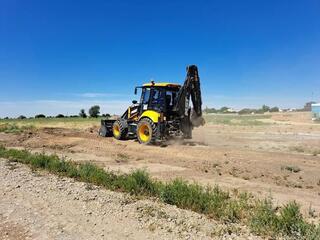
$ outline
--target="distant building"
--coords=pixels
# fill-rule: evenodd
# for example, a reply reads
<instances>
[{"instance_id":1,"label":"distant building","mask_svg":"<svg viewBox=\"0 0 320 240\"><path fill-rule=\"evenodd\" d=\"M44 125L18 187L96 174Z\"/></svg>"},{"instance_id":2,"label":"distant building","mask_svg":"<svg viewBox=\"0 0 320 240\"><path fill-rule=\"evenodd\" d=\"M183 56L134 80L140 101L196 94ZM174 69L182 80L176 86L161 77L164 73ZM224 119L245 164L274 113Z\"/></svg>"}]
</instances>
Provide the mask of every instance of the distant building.
<instances>
[{"instance_id":1,"label":"distant building","mask_svg":"<svg viewBox=\"0 0 320 240\"><path fill-rule=\"evenodd\" d=\"M311 105L312 117L313 120L320 120L320 103L315 103Z\"/></svg>"},{"instance_id":2,"label":"distant building","mask_svg":"<svg viewBox=\"0 0 320 240\"><path fill-rule=\"evenodd\" d=\"M313 103L314 104L317 102L310 101L312 102L307 102L304 107L303 110L306 111L311 111L311 107Z\"/></svg>"}]
</instances>

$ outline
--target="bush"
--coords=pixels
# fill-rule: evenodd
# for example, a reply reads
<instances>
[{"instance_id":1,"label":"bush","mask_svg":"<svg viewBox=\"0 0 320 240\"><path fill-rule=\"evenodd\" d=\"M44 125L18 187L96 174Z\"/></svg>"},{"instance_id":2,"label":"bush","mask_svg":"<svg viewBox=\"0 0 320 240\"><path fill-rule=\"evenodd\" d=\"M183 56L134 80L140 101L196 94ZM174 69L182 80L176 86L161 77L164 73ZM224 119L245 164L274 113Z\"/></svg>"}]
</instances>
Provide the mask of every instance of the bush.
<instances>
[{"instance_id":1,"label":"bush","mask_svg":"<svg viewBox=\"0 0 320 240\"><path fill-rule=\"evenodd\" d=\"M156 194L157 188L157 183L151 180L151 179L148 173L142 170L138 170L126 175L120 176L117 181L116 185L117 185L119 189L121 189L126 192L137 195L146 195L153 196Z\"/></svg>"},{"instance_id":2,"label":"bush","mask_svg":"<svg viewBox=\"0 0 320 240\"><path fill-rule=\"evenodd\" d=\"M100 106L96 105L94 106L93 106L89 109L89 113L90 117L94 117L97 118L99 116L100 112Z\"/></svg>"},{"instance_id":3,"label":"bush","mask_svg":"<svg viewBox=\"0 0 320 240\"><path fill-rule=\"evenodd\" d=\"M229 193L221 191L217 186L213 189L209 188L204 188L197 184L190 184L187 182L180 179L177 179L165 185L161 193L161 199L166 203L177 206L181 208L194 210L198 212L207 214L218 219L224 217L225 209L224 207L227 206L227 202L229 198Z\"/></svg>"},{"instance_id":4,"label":"bush","mask_svg":"<svg viewBox=\"0 0 320 240\"><path fill-rule=\"evenodd\" d=\"M278 225L278 221L275 208L273 208L272 203L270 199L266 199L262 201L257 201L256 206L250 219L249 224L254 233L258 233L264 235L273 235L276 230Z\"/></svg>"},{"instance_id":5,"label":"bush","mask_svg":"<svg viewBox=\"0 0 320 240\"><path fill-rule=\"evenodd\" d=\"M87 114L86 114L84 109L81 109L79 115L79 116L83 118L87 118Z\"/></svg>"},{"instance_id":6,"label":"bush","mask_svg":"<svg viewBox=\"0 0 320 240\"><path fill-rule=\"evenodd\" d=\"M262 114L266 112L261 108L262 109L257 109L253 112L256 114Z\"/></svg>"},{"instance_id":7,"label":"bush","mask_svg":"<svg viewBox=\"0 0 320 240\"><path fill-rule=\"evenodd\" d=\"M207 106L204 110L205 113L217 113L217 110L214 108L207 108Z\"/></svg>"},{"instance_id":8,"label":"bush","mask_svg":"<svg viewBox=\"0 0 320 240\"><path fill-rule=\"evenodd\" d=\"M217 111L221 113L226 113L228 111L229 107L224 106L226 107L222 107Z\"/></svg>"},{"instance_id":9,"label":"bush","mask_svg":"<svg viewBox=\"0 0 320 240\"><path fill-rule=\"evenodd\" d=\"M12 133L14 134L16 133L20 133L21 131L19 127L15 124L11 124L7 123L9 124L4 124L0 125L0 132L8 133Z\"/></svg>"},{"instance_id":10,"label":"bush","mask_svg":"<svg viewBox=\"0 0 320 240\"><path fill-rule=\"evenodd\" d=\"M43 114L39 114L34 116L36 117L34 118L45 118L47 117Z\"/></svg>"},{"instance_id":11,"label":"bush","mask_svg":"<svg viewBox=\"0 0 320 240\"><path fill-rule=\"evenodd\" d=\"M264 114L264 112L269 112L270 111L270 107L266 105L263 105L261 109L261 110Z\"/></svg>"},{"instance_id":12,"label":"bush","mask_svg":"<svg viewBox=\"0 0 320 240\"><path fill-rule=\"evenodd\" d=\"M98 185L100 185L113 189L112 185L112 181L109 181L113 179L112 177L109 177L113 174L109 174L102 169L90 163L80 164L79 166L77 170L79 170L77 172L80 179L80 180Z\"/></svg>"},{"instance_id":13,"label":"bush","mask_svg":"<svg viewBox=\"0 0 320 240\"><path fill-rule=\"evenodd\" d=\"M27 130L31 130L34 129L34 126L30 125L23 126L19 127L17 124L8 123L0 125L0 132L15 134L18 134L23 132Z\"/></svg>"},{"instance_id":14,"label":"bush","mask_svg":"<svg viewBox=\"0 0 320 240\"><path fill-rule=\"evenodd\" d=\"M62 114L59 114L55 117L58 118L63 118L66 117Z\"/></svg>"},{"instance_id":15,"label":"bush","mask_svg":"<svg viewBox=\"0 0 320 240\"><path fill-rule=\"evenodd\" d=\"M252 114L250 113L262 114L266 112L279 112L279 108L277 107L270 108L269 106L264 105L259 109L253 109L245 108L239 111L238 113L241 114Z\"/></svg>"},{"instance_id":16,"label":"bush","mask_svg":"<svg viewBox=\"0 0 320 240\"><path fill-rule=\"evenodd\" d=\"M270 110L270 112L279 112L279 108L277 107L272 107Z\"/></svg>"},{"instance_id":17,"label":"bush","mask_svg":"<svg viewBox=\"0 0 320 240\"><path fill-rule=\"evenodd\" d=\"M297 237L305 236L307 231L308 225L306 221L303 218L302 214L301 214L299 205L295 202L290 202L281 209L280 214L278 218L278 228L279 232L283 233L284 235Z\"/></svg>"},{"instance_id":18,"label":"bush","mask_svg":"<svg viewBox=\"0 0 320 240\"><path fill-rule=\"evenodd\" d=\"M21 119L25 119L27 118L23 115L21 115L16 119L23 120Z\"/></svg>"},{"instance_id":19,"label":"bush","mask_svg":"<svg viewBox=\"0 0 320 240\"><path fill-rule=\"evenodd\" d=\"M243 108L245 109L243 109L238 112L240 115L245 114L250 114L256 111L255 109Z\"/></svg>"},{"instance_id":20,"label":"bush","mask_svg":"<svg viewBox=\"0 0 320 240\"><path fill-rule=\"evenodd\" d=\"M281 169L282 171L284 169L291 172L296 173L300 172L302 170L297 166L282 166Z\"/></svg>"}]
</instances>

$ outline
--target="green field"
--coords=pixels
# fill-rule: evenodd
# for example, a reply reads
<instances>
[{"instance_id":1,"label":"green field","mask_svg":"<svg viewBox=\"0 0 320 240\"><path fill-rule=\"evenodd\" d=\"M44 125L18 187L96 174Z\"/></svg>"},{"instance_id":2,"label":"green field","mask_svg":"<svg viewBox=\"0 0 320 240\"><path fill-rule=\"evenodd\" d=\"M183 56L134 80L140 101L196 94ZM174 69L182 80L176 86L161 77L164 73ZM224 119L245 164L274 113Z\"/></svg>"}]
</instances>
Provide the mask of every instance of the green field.
<instances>
[{"instance_id":1,"label":"green field","mask_svg":"<svg viewBox=\"0 0 320 240\"><path fill-rule=\"evenodd\" d=\"M226 125L245 126L252 126L267 125L272 124L267 122L263 120L270 119L271 115L258 114L254 115L247 115L227 114L205 114L204 117L207 123L216 124Z\"/></svg>"},{"instance_id":2,"label":"green field","mask_svg":"<svg viewBox=\"0 0 320 240\"><path fill-rule=\"evenodd\" d=\"M103 118L36 118L38 119L33 118L31 119L1 119L0 122L0 130L6 127L11 128L9 127L15 128L15 127L19 128L28 127L38 128L47 127L55 127L70 128L81 129L93 127L101 125L100 124L100 120Z\"/></svg>"},{"instance_id":3,"label":"green field","mask_svg":"<svg viewBox=\"0 0 320 240\"><path fill-rule=\"evenodd\" d=\"M6 132L4 131L13 132L19 132L19 129L30 128L56 127L78 129L83 129L93 127L99 127L101 118L33 118L29 119L0 119L0 132ZM271 115L265 115L261 114L253 115L222 114L205 114L204 117L207 123L212 124L224 125L245 126L254 126L267 125L272 124L264 121L271 118Z\"/></svg>"}]
</instances>

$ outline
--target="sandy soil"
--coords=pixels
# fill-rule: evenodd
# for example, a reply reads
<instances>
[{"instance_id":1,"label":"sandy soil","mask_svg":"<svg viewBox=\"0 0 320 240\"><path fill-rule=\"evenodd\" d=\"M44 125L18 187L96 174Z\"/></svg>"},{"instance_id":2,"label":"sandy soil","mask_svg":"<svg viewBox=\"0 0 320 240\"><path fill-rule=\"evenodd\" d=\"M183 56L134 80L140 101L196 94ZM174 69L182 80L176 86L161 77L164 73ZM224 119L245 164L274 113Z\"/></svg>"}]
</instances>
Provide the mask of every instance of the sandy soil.
<instances>
[{"instance_id":1,"label":"sandy soil","mask_svg":"<svg viewBox=\"0 0 320 240\"><path fill-rule=\"evenodd\" d=\"M147 146L139 145L135 140L119 141L112 138L102 138L97 135L97 126L85 129L53 128L42 128L38 130L20 135L0 134L0 141L8 147L26 148L35 151L42 151L59 154L75 161L91 161L107 169L126 172L138 168L146 168L154 177L165 180L180 177L205 184L213 185L217 184L226 189L248 191L259 197L272 196L276 204L282 204L294 200L301 204L305 215L309 215L310 210L315 211L314 216L319 218L320 206L320 125L311 122L309 113L285 113L283 114L275 114L270 118L261 120L266 124L258 125L226 125L209 123L204 126L194 130L194 137L192 141L173 141L166 145L158 146ZM295 172L289 170L295 168Z\"/></svg>"}]
</instances>

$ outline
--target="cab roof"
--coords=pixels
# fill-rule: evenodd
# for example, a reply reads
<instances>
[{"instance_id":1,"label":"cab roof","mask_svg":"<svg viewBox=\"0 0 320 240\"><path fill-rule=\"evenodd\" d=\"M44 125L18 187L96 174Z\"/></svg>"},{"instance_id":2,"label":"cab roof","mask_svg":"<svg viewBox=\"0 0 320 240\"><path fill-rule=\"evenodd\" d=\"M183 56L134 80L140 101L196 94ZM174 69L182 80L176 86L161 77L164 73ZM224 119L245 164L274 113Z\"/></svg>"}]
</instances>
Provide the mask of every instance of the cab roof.
<instances>
[{"instance_id":1,"label":"cab roof","mask_svg":"<svg viewBox=\"0 0 320 240\"><path fill-rule=\"evenodd\" d=\"M159 83L152 82L150 83L143 84L143 87L153 87L151 86L158 87L168 87L175 88L179 88L181 85L173 83L169 83L165 82Z\"/></svg>"}]
</instances>

